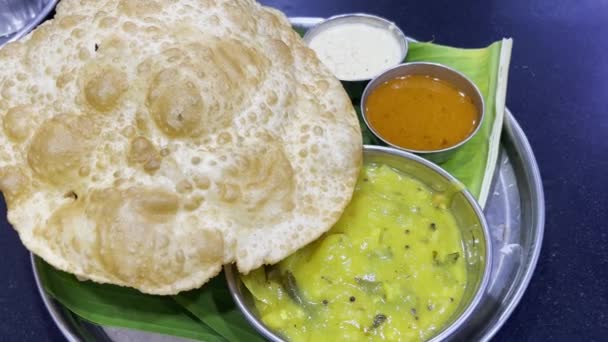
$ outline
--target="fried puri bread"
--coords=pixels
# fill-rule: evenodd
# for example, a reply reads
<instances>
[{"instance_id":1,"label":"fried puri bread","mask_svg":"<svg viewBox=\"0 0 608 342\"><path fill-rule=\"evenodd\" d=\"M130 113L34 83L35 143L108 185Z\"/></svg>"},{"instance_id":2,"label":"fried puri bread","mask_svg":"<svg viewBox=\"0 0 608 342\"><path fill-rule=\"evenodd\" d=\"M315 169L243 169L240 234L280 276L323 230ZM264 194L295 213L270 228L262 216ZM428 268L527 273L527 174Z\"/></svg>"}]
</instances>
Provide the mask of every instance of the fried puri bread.
<instances>
[{"instance_id":1,"label":"fried puri bread","mask_svg":"<svg viewBox=\"0 0 608 342\"><path fill-rule=\"evenodd\" d=\"M166 295L197 288L219 273L223 264L235 262L243 274L264 264L275 263L317 238L337 221L352 196L361 163L362 150L361 133L356 114L344 89L295 33L282 13L247 0L109 1L62 0L54 17L25 38L0 49L0 187L8 207L8 218L26 247L56 268L96 282L132 287L145 293Z\"/></svg>"}]
</instances>

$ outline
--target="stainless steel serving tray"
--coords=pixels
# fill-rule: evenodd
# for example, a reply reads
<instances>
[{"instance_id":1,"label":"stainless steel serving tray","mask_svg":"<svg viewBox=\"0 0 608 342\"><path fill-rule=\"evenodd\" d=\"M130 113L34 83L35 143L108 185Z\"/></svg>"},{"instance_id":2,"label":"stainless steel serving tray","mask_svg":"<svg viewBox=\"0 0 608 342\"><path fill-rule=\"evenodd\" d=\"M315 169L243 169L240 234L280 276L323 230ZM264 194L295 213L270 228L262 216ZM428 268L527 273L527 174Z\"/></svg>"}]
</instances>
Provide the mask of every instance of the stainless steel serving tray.
<instances>
[{"instance_id":1,"label":"stainless steel serving tray","mask_svg":"<svg viewBox=\"0 0 608 342\"><path fill-rule=\"evenodd\" d=\"M508 108L505 114L505 121L501 140L500 153L491 191L484 211L491 230L494 254L490 283L479 310L474 315L474 323L467 328L465 339L471 341L487 341L500 329L517 305L525 291L535 269L542 245L545 215L545 205L542 184L538 167L532 150L526 136ZM40 294L51 316L68 341L179 341L177 338L116 328L98 326L87 322L60 305L46 294L40 284L35 262L32 255L33 270ZM290 19L294 27L306 30L323 19L303 17Z\"/></svg>"}]
</instances>

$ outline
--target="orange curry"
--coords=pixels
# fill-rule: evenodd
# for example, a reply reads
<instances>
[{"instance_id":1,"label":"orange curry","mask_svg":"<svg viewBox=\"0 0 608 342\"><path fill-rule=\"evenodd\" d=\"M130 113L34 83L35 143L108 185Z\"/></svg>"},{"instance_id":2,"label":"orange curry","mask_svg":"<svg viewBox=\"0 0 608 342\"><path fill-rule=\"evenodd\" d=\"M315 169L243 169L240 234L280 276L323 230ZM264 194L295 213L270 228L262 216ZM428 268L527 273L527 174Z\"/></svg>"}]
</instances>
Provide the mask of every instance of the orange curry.
<instances>
[{"instance_id":1,"label":"orange curry","mask_svg":"<svg viewBox=\"0 0 608 342\"><path fill-rule=\"evenodd\" d=\"M412 75L397 78L387 81L375 89L369 96L366 102L366 113L368 122L375 132L386 141L403 148L421 151L427 151L443 149L457 144L467 138L476 127L478 120L478 112L470 97L457 89L446 81L422 75Z\"/></svg>"}]
</instances>

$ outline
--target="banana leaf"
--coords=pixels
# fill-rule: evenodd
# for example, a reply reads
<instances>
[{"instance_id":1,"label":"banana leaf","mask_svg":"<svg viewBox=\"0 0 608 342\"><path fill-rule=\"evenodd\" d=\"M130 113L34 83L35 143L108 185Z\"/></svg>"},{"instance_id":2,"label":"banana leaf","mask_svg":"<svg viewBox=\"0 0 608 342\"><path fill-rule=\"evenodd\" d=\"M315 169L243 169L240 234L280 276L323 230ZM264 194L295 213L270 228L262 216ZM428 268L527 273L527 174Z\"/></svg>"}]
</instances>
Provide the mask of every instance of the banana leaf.
<instances>
[{"instance_id":1,"label":"banana leaf","mask_svg":"<svg viewBox=\"0 0 608 342\"><path fill-rule=\"evenodd\" d=\"M56 270L41 260L36 260L41 283L45 291L65 307L78 316L100 325L127 328L211 342L220 341L262 341L261 337L250 327L233 303L223 276L219 276L202 288L172 297L145 295L135 290L111 285L103 285L79 281L73 276ZM478 199L483 206L487 198L497 158L503 118L506 87L512 40L502 40L482 49L459 49L427 43L411 43L407 61L428 61L442 63L461 71L474 81L483 93L486 105L486 117L478 134L450 160L441 165L460 180ZM379 144L378 140L362 124L364 143L369 144ZM350 92L351 98L360 98L360 93Z\"/></svg>"},{"instance_id":2,"label":"banana leaf","mask_svg":"<svg viewBox=\"0 0 608 342\"><path fill-rule=\"evenodd\" d=\"M502 131L508 73L512 43L512 39L504 39L490 45L486 48L478 49L461 49L428 43L414 43L410 44L407 62L426 61L439 63L452 67L469 77L479 88L485 100L485 117L481 127L477 134L441 166L462 182L477 199L483 208L486 203L498 157L500 137Z\"/></svg>"},{"instance_id":3,"label":"banana leaf","mask_svg":"<svg viewBox=\"0 0 608 342\"><path fill-rule=\"evenodd\" d=\"M205 286L205 290L195 290L187 292L174 296L174 300L229 341L262 342L266 340L253 330L233 301L231 296L223 273L213 279Z\"/></svg>"},{"instance_id":4,"label":"banana leaf","mask_svg":"<svg viewBox=\"0 0 608 342\"><path fill-rule=\"evenodd\" d=\"M79 281L75 276L55 269L41 259L36 258L36 263L39 279L46 293L72 312L89 321L100 325L132 329L210 342L222 342L227 341L205 324L193 316L170 297L146 295L133 289L106 284L99 284L88 281ZM198 291L205 292L205 286Z\"/></svg>"}]
</instances>

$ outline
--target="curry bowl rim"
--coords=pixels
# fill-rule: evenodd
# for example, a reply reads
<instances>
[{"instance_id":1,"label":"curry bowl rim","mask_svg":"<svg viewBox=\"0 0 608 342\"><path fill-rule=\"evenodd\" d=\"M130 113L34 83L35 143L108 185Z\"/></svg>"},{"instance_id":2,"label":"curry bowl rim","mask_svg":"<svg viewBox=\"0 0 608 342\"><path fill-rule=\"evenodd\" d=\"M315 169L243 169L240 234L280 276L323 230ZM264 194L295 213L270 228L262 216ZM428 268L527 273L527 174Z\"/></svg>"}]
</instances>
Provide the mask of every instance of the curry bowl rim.
<instances>
[{"instance_id":1,"label":"curry bowl rim","mask_svg":"<svg viewBox=\"0 0 608 342\"><path fill-rule=\"evenodd\" d=\"M372 134L386 144L394 148L407 152L424 155L428 155L453 152L461 147L471 140L480 130L486 115L486 107L485 100L478 86L471 79L461 72L444 64L432 62L416 61L418 62L407 62L396 65L384 71L372 79L366 86L361 97L360 103L361 115L366 126ZM376 129L370 123L367 116L366 102L370 94L380 85L382 80L388 75L393 73L397 74L398 70L405 69L406 72L394 76L402 76L413 75L406 70L416 66L424 66L436 69L453 75L459 78L473 89L472 94L466 94L472 97L476 97L479 101L479 107L478 120L475 127L464 139L453 145L444 148L438 149L419 150L400 146L392 142L378 133Z\"/></svg>"}]
</instances>

